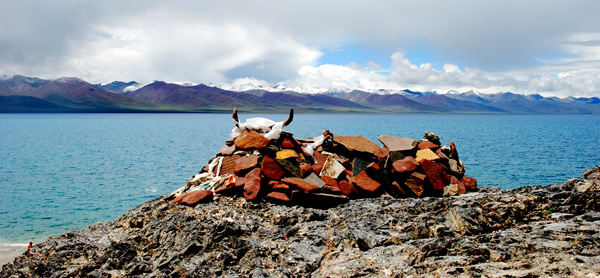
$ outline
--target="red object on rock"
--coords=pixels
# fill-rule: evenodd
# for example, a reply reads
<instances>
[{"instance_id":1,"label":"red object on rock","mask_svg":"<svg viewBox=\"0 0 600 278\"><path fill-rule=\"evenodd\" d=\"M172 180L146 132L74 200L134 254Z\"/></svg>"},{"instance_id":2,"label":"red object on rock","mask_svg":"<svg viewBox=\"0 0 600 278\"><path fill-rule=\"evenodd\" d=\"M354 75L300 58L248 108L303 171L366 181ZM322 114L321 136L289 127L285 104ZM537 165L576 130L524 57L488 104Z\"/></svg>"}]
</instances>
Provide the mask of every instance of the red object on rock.
<instances>
[{"instance_id":1,"label":"red object on rock","mask_svg":"<svg viewBox=\"0 0 600 278\"><path fill-rule=\"evenodd\" d=\"M451 176L451 179L450 184L456 184L458 187L458 193L460 194L464 194L466 193L466 189L464 183L462 182L457 178L453 176Z\"/></svg>"},{"instance_id":2,"label":"red object on rock","mask_svg":"<svg viewBox=\"0 0 600 278\"><path fill-rule=\"evenodd\" d=\"M255 167L258 163L259 155L252 155L248 156L242 156L236 159L235 164L236 162L235 169L235 173L237 173L244 170Z\"/></svg>"},{"instance_id":3,"label":"red object on rock","mask_svg":"<svg viewBox=\"0 0 600 278\"><path fill-rule=\"evenodd\" d=\"M395 161L392 165L394 172L401 173L410 172L416 170L417 168L420 164L412 156L408 156L403 159Z\"/></svg>"},{"instance_id":4,"label":"red object on rock","mask_svg":"<svg viewBox=\"0 0 600 278\"><path fill-rule=\"evenodd\" d=\"M342 181L338 183L340 184L338 186L343 194L345 195L349 195L356 190L353 185L349 182L345 180Z\"/></svg>"},{"instance_id":5,"label":"red object on rock","mask_svg":"<svg viewBox=\"0 0 600 278\"><path fill-rule=\"evenodd\" d=\"M250 149L254 148L257 149L261 149L270 144L270 140L258 133L254 131L248 130L244 130L234 141L235 146L241 149Z\"/></svg>"},{"instance_id":6,"label":"red object on rock","mask_svg":"<svg viewBox=\"0 0 600 278\"><path fill-rule=\"evenodd\" d=\"M466 188L473 191L477 189L477 179L472 177L465 176L462 178L462 182Z\"/></svg>"},{"instance_id":7,"label":"red object on rock","mask_svg":"<svg viewBox=\"0 0 600 278\"><path fill-rule=\"evenodd\" d=\"M289 177L291 178L285 178L281 180L284 183L295 186L300 189L305 191L308 192L316 190L321 188L319 186L311 182L309 182L299 178Z\"/></svg>"},{"instance_id":8,"label":"red object on rock","mask_svg":"<svg viewBox=\"0 0 600 278\"><path fill-rule=\"evenodd\" d=\"M272 192L268 194L267 194L266 198L269 199L276 200L274 201L288 202L292 200L284 193L280 192Z\"/></svg>"},{"instance_id":9,"label":"red object on rock","mask_svg":"<svg viewBox=\"0 0 600 278\"><path fill-rule=\"evenodd\" d=\"M260 178L261 169L259 168L255 168L255 169L249 172L245 177L246 180L244 185L243 192L244 196L246 200L251 201L256 199L261 188L261 176Z\"/></svg>"},{"instance_id":10,"label":"red object on rock","mask_svg":"<svg viewBox=\"0 0 600 278\"><path fill-rule=\"evenodd\" d=\"M363 171L354 177L353 178L354 181L358 187L366 191L373 192L377 190L381 185L382 184L378 182L369 177L366 172Z\"/></svg>"},{"instance_id":11,"label":"red object on rock","mask_svg":"<svg viewBox=\"0 0 600 278\"><path fill-rule=\"evenodd\" d=\"M323 177L319 177L326 183L324 184L331 186L338 187L338 183L334 178L327 176L321 176Z\"/></svg>"},{"instance_id":12,"label":"red object on rock","mask_svg":"<svg viewBox=\"0 0 600 278\"><path fill-rule=\"evenodd\" d=\"M436 149L440 147L440 146L436 144L429 141L425 141L418 144L418 146L419 149Z\"/></svg>"},{"instance_id":13,"label":"red object on rock","mask_svg":"<svg viewBox=\"0 0 600 278\"><path fill-rule=\"evenodd\" d=\"M433 185L434 189L439 190L444 189L442 188L450 183L450 179L445 172L445 167L441 165L426 159L422 159L420 163L430 183Z\"/></svg>"},{"instance_id":14,"label":"red object on rock","mask_svg":"<svg viewBox=\"0 0 600 278\"><path fill-rule=\"evenodd\" d=\"M196 190L198 191L193 191L186 194L180 196L171 201L171 204L180 204L194 205L201 202L205 202L212 201L213 197L213 192L210 190Z\"/></svg>"},{"instance_id":15,"label":"red object on rock","mask_svg":"<svg viewBox=\"0 0 600 278\"><path fill-rule=\"evenodd\" d=\"M285 173L285 172L275 161L275 160L267 156L265 156L262 161L261 166L262 173L267 177L273 180L279 180Z\"/></svg>"}]
</instances>

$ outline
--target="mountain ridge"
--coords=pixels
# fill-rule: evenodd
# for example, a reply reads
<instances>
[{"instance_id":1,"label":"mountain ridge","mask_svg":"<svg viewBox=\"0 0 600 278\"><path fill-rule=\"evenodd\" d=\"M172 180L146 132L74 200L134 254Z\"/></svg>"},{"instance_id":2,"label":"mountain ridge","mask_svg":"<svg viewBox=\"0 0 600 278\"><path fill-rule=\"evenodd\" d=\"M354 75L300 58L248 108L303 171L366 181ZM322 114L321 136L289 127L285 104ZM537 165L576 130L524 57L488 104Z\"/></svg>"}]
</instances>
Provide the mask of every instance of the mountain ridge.
<instances>
[{"instance_id":1,"label":"mountain ridge","mask_svg":"<svg viewBox=\"0 0 600 278\"><path fill-rule=\"evenodd\" d=\"M345 113L469 113L516 114L600 114L600 97L544 97L538 94L527 95L508 92L489 94L472 91L462 92L453 91L445 94L434 92L420 92L408 90L389 90L383 89L371 91L340 89L329 89L319 93L305 93L293 91L281 86L272 88L245 86L242 92L204 84L180 83L170 83L158 81L143 85L134 81L127 82L117 81L105 84L92 84L75 77L64 77L52 80L16 75L11 78L3 77L0 81L0 112L37 112L51 110L62 112L227 112L236 107L243 112L283 113L293 106L299 113ZM30 98L16 98L17 96Z\"/></svg>"}]
</instances>

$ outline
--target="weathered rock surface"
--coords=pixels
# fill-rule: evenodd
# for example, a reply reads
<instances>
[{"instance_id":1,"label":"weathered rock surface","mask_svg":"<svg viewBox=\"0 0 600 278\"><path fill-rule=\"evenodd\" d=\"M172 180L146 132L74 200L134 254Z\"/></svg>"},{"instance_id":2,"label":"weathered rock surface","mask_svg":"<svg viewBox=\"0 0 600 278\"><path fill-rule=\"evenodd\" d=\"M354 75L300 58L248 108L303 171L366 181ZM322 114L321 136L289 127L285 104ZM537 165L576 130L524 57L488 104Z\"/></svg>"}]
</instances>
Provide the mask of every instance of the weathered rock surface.
<instances>
[{"instance_id":1,"label":"weathered rock surface","mask_svg":"<svg viewBox=\"0 0 600 278\"><path fill-rule=\"evenodd\" d=\"M478 187L478 191L450 197L398 198L385 197L356 199L326 210L297 206L288 206L265 202L250 202L240 197L216 196L213 202L191 206L170 204L174 195L163 196L147 202L111 222L95 224L81 231L72 231L38 244L2 268L0 277L353 277L361 276L380 277L596 277L600 272L600 168L586 171L586 179L573 179L562 184L526 187L510 190Z\"/></svg>"}]
</instances>

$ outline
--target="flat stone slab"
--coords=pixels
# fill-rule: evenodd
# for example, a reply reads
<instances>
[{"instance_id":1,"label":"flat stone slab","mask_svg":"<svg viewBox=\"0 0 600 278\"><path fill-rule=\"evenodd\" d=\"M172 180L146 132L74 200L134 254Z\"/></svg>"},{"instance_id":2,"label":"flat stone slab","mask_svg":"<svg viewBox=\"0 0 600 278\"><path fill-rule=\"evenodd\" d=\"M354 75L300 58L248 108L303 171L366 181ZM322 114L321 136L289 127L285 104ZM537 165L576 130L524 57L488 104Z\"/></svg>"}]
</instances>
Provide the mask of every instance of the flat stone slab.
<instances>
[{"instance_id":1,"label":"flat stone slab","mask_svg":"<svg viewBox=\"0 0 600 278\"><path fill-rule=\"evenodd\" d=\"M411 138L400 137L392 136L382 135L377 139L391 152L398 151L402 152L403 151L409 151L415 149L418 145L417 141Z\"/></svg>"},{"instance_id":2,"label":"flat stone slab","mask_svg":"<svg viewBox=\"0 0 600 278\"><path fill-rule=\"evenodd\" d=\"M381 152L380 148L377 144L362 136L336 136L332 139L337 143L341 144L349 150L354 151L362 152L372 154L380 159L383 155Z\"/></svg>"}]
</instances>

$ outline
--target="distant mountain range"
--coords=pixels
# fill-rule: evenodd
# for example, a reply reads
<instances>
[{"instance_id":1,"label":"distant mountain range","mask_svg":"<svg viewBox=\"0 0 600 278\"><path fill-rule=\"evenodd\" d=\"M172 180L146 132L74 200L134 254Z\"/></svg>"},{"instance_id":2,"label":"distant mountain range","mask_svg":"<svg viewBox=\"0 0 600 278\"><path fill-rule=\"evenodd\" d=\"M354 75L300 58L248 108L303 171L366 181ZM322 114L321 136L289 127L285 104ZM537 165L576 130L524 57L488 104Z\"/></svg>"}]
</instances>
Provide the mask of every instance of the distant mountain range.
<instances>
[{"instance_id":1,"label":"distant mountain range","mask_svg":"<svg viewBox=\"0 0 600 278\"><path fill-rule=\"evenodd\" d=\"M206 85L178 84L157 81L144 85L134 82L124 82L116 81L109 84L91 84L80 79L67 77L51 80L16 75L12 77L0 77L0 112L9 113L25 112L29 113L42 112L229 112L236 106L240 111L268 113L287 112L291 106L298 112L310 113L314 112L393 113L506 113L529 114L600 114L600 97L584 98L567 97L563 98L516 94L508 92L504 93L488 94L473 92L439 94L434 92L394 91L367 92L358 90L349 91L335 90L310 94L275 88L255 88L248 86L242 91L235 91Z\"/></svg>"}]
</instances>

